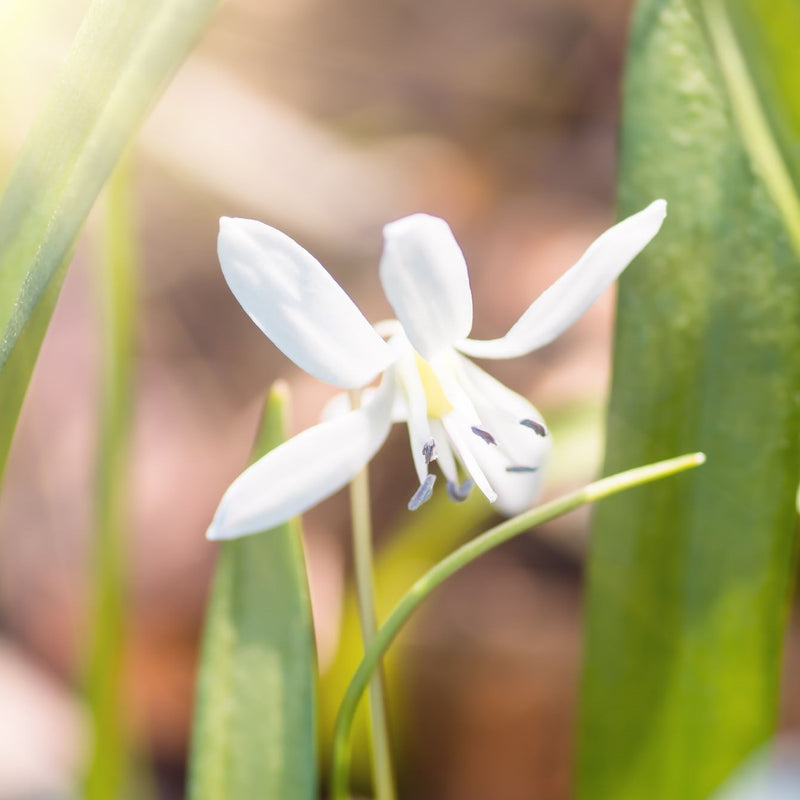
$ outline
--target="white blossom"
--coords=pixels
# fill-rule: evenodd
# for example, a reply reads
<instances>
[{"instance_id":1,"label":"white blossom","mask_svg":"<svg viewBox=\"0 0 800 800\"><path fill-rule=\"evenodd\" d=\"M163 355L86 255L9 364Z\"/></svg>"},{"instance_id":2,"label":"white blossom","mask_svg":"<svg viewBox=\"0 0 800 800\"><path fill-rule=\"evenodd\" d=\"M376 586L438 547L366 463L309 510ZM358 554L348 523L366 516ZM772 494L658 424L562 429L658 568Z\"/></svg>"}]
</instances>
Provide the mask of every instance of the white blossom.
<instances>
[{"instance_id":1,"label":"white blossom","mask_svg":"<svg viewBox=\"0 0 800 800\"><path fill-rule=\"evenodd\" d=\"M379 277L397 318L372 326L323 266L294 240L274 228L253 220L222 218L217 251L228 286L256 325L296 364L319 379L345 389L365 389L363 406L352 411L346 395L333 401L323 421L282 444L245 470L226 491L207 534L210 539L228 539L268 529L302 512L347 484L381 447L394 421L406 422L420 487L408 504L413 510L430 496L435 478L434 463L444 476L452 499L464 500L473 484L502 512L511 516L531 506L539 492L551 442L543 419L534 406L473 363L467 356L491 359L519 357L549 343L581 316L657 233L666 214L666 201L659 200L600 235L578 262L537 299L503 337L485 342L468 338L472 327L472 299L465 259L446 221L419 213L386 225ZM368 386L380 376L377 388Z\"/></svg>"}]
</instances>

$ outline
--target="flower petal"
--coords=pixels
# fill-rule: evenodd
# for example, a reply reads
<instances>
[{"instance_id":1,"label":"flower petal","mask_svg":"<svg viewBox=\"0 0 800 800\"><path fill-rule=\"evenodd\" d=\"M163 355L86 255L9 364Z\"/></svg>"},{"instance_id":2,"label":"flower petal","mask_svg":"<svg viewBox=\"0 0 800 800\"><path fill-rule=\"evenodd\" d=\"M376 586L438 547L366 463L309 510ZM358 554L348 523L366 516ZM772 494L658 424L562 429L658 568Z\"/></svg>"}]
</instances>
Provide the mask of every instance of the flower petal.
<instances>
[{"instance_id":1,"label":"flower petal","mask_svg":"<svg viewBox=\"0 0 800 800\"><path fill-rule=\"evenodd\" d=\"M409 353L396 361L397 372L405 395L407 414L407 424L413 462L421 485L425 482L428 472L428 465L433 454L426 455L426 449L432 438L430 425L428 419L425 392L416 364L413 350L408 346Z\"/></svg>"},{"instance_id":2,"label":"flower petal","mask_svg":"<svg viewBox=\"0 0 800 800\"><path fill-rule=\"evenodd\" d=\"M492 504L498 497L489 479L483 471L481 459L479 453L485 450L494 449L492 445L487 444L478 440L456 411L442 417L441 421L452 445L465 470L478 488Z\"/></svg>"},{"instance_id":3,"label":"flower petal","mask_svg":"<svg viewBox=\"0 0 800 800\"><path fill-rule=\"evenodd\" d=\"M386 439L391 425L390 414L396 388L394 377L390 371L368 404L340 417L308 429L271 451L244 471L230 486L223 497L207 534L208 539L230 539L267 530L306 510L342 487L370 460Z\"/></svg>"},{"instance_id":4,"label":"flower petal","mask_svg":"<svg viewBox=\"0 0 800 800\"><path fill-rule=\"evenodd\" d=\"M533 506L540 492L551 447L550 435L542 436L529 426L519 424L523 421L533 421L544 428L544 421L535 407L526 399L508 388L467 359L463 358L459 360L459 374L462 384L472 400L486 428L497 440L497 447L474 447L472 451L497 496L496 504L499 511L509 516L517 514Z\"/></svg>"},{"instance_id":5,"label":"flower petal","mask_svg":"<svg viewBox=\"0 0 800 800\"><path fill-rule=\"evenodd\" d=\"M223 217L220 221L218 253L224 276L231 290L248 315L273 343L300 367L321 380L342 388L354 388L366 385L391 362L390 349L344 291L316 259L287 235L258 221Z\"/></svg>"},{"instance_id":6,"label":"flower petal","mask_svg":"<svg viewBox=\"0 0 800 800\"><path fill-rule=\"evenodd\" d=\"M384 249L380 266L380 278L387 297L413 346L420 355L427 359L467 336L472 326L472 300L466 264L462 253L447 223L442 219L424 214L415 214L384 226Z\"/></svg>"},{"instance_id":7,"label":"flower petal","mask_svg":"<svg viewBox=\"0 0 800 800\"><path fill-rule=\"evenodd\" d=\"M510 358L523 355L551 342L582 315L658 232L666 215L666 201L656 200L643 210L612 227L600 236L588 249L579 261L539 297L523 314L503 338L486 341L465 340L457 345L458 349L468 355L483 358Z\"/></svg>"}]
</instances>

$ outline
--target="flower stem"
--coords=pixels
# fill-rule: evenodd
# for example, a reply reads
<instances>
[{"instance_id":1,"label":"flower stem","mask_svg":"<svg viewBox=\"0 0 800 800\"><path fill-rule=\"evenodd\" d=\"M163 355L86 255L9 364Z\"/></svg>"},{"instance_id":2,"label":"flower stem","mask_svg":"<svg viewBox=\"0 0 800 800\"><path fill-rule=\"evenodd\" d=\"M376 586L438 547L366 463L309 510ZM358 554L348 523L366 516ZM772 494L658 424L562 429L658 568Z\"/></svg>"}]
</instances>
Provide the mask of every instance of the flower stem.
<instances>
[{"instance_id":1,"label":"flower stem","mask_svg":"<svg viewBox=\"0 0 800 800\"><path fill-rule=\"evenodd\" d=\"M376 635L377 624L373 575L372 530L369 489L368 464L350 482L350 498L357 600L365 653L369 652ZM376 800L394 800L395 794L389 741L384 682L379 656L374 663L374 672L369 679L369 700L375 793ZM359 408L361 403L361 390L350 391L351 408Z\"/></svg>"},{"instance_id":2,"label":"flower stem","mask_svg":"<svg viewBox=\"0 0 800 800\"><path fill-rule=\"evenodd\" d=\"M427 596L450 576L483 554L515 536L580 506L609 496L619 492L699 466L706 460L703 453L694 453L632 469L600 480L581 489L509 519L463 545L437 564L413 584L407 593L402 597L370 643L366 645L365 655L349 684L340 708L334 732L330 800L346 800L348 791L349 763L349 737L358 702L377 665L403 625Z\"/></svg>"}]
</instances>

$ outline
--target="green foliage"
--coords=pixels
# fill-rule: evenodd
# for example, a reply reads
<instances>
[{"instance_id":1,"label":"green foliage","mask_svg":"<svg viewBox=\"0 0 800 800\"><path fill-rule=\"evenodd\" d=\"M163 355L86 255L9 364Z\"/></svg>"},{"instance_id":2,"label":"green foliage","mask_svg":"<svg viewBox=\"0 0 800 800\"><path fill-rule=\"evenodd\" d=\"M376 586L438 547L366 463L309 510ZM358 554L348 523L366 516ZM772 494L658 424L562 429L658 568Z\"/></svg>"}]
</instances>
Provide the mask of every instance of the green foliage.
<instances>
[{"instance_id":1,"label":"green foliage","mask_svg":"<svg viewBox=\"0 0 800 800\"><path fill-rule=\"evenodd\" d=\"M709 463L695 477L683 477L608 501L597 512L589 569L587 644L579 741L578 798L705 799L749 753L771 736L775 721L783 633L794 566L800 377L800 267L747 134L740 107L733 108L724 66L719 63L703 5L697 0L643 0L636 15L628 63L622 147L620 212L627 215L659 195L669 200L669 214L663 230L621 280L606 471L691 449L706 451ZM797 10L797 3L766 3L751 19L753 41L768 41ZM779 106L779 94L764 93L768 120L798 119ZM763 70L787 88L795 81L776 60Z\"/></svg>"},{"instance_id":2,"label":"green foliage","mask_svg":"<svg viewBox=\"0 0 800 800\"><path fill-rule=\"evenodd\" d=\"M775 0L769 3L747 0L704 0L702 6L710 36L727 88L732 108L755 169L761 176L779 211L796 250L800 254L800 147L800 96L796 89L796 77L800 72L800 48L797 41L800 28L800 4L795 0Z\"/></svg>"},{"instance_id":3,"label":"green foliage","mask_svg":"<svg viewBox=\"0 0 800 800\"><path fill-rule=\"evenodd\" d=\"M97 462L95 468L95 513L93 547L92 639L87 676L87 693L92 724L93 745L85 787L87 800L103 800L110 797L143 796L141 788L129 785L134 776L129 772L127 739L122 709L122 669L127 589L126 555L129 473L129 449L134 388L133 369L136 309L134 223L131 201L130 165L126 163L118 168L109 182L106 197L103 242L98 280L103 316L103 360Z\"/></svg>"},{"instance_id":4,"label":"green foliage","mask_svg":"<svg viewBox=\"0 0 800 800\"><path fill-rule=\"evenodd\" d=\"M207 619L201 659L191 757L188 797L192 800L250 800L254 798L279 798L283 800L313 800L317 797L316 734L316 665L313 631L299 521L293 520L267 532L222 543ZM276 387L270 394L254 458L283 442L286 392Z\"/></svg>"},{"instance_id":5,"label":"green foliage","mask_svg":"<svg viewBox=\"0 0 800 800\"><path fill-rule=\"evenodd\" d=\"M138 124L203 27L217 0L147 0L125 4L112 0L94 0L50 95L28 136L0 200L0 473L4 465L25 390L55 303L72 245L95 199Z\"/></svg>"}]
</instances>

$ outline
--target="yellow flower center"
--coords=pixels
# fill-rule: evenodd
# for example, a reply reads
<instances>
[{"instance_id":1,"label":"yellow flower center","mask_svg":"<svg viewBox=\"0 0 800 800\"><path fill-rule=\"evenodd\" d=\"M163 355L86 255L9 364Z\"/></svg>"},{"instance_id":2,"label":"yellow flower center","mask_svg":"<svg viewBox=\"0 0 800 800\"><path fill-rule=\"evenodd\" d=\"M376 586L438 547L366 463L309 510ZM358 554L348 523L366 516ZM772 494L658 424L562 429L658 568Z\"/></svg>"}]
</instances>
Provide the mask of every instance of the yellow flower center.
<instances>
[{"instance_id":1,"label":"yellow flower center","mask_svg":"<svg viewBox=\"0 0 800 800\"><path fill-rule=\"evenodd\" d=\"M422 384L426 399L428 417L432 419L440 419L454 408L447 398L439 380L428 362L415 353L415 361Z\"/></svg>"}]
</instances>

